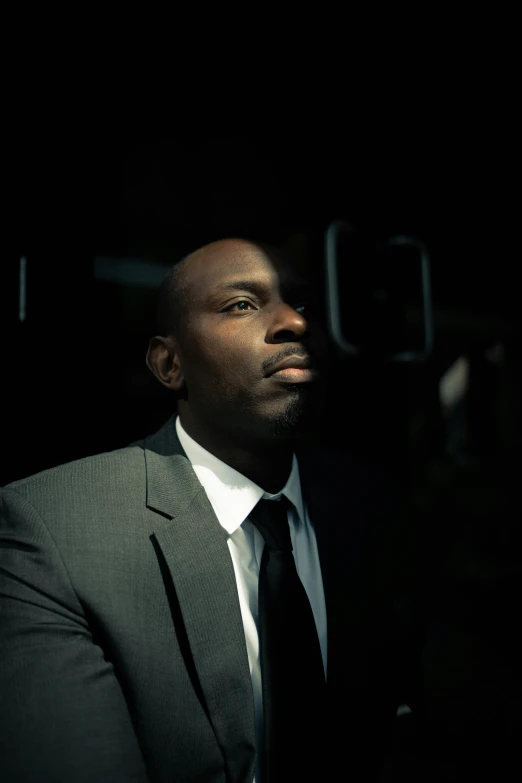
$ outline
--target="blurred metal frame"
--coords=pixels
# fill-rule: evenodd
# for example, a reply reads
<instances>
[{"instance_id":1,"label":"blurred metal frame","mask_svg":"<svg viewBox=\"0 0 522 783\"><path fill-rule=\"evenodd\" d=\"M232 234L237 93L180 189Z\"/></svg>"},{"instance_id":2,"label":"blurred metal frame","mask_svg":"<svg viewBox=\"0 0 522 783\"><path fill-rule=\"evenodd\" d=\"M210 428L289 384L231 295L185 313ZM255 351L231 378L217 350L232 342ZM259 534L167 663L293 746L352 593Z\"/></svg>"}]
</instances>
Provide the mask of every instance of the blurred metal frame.
<instances>
[{"instance_id":1,"label":"blurred metal frame","mask_svg":"<svg viewBox=\"0 0 522 783\"><path fill-rule=\"evenodd\" d=\"M343 232L353 233L354 229L349 223L342 220L336 220L329 225L325 233L325 247L326 303L328 326L332 338L343 353L356 357L364 355L364 350L348 341L342 331L339 301L337 247L339 235ZM433 320L430 277L430 263L428 251L423 243L411 237L402 235L388 238L384 245L399 245L416 247L419 252L421 261L422 290L423 298L424 349L405 351L393 354L388 354L381 357L383 361L402 362L417 362L424 361L431 353L433 349Z\"/></svg>"}]
</instances>

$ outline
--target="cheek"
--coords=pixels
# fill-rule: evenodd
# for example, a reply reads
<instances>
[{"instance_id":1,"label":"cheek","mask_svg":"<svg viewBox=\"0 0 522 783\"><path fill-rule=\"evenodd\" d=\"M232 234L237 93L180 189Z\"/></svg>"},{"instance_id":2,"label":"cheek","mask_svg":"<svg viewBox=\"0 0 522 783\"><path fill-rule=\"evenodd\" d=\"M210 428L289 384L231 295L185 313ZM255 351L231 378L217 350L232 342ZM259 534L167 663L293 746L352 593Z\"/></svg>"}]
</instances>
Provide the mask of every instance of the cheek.
<instances>
[{"instance_id":1,"label":"cheek","mask_svg":"<svg viewBox=\"0 0 522 783\"><path fill-rule=\"evenodd\" d=\"M246 368L248 353L244 350L238 350L238 346L227 341L215 338L211 340L200 340L192 350L186 353L184 360L184 374L187 385L195 387L197 385L202 391L211 392L214 386L221 390L228 389L230 393L236 388L244 383L249 374Z\"/></svg>"},{"instance_id":2,"label":"cheek","mask_svg":"<svg viewBox=\"0 0 522 783\"><path fill-rule=\"evenodd\" d=\"M213 319L203 319L199 322L193 321L190 325L190 331L182 345L182 367L187 386L200 386L208 396L208 391L212 384L218 384L221 391L226 388L228 396L233 395L236 390L239 394L262 373L262 348L259 343L263 341L264 335L260 334L259 324L252 319L244 318L223 322Z\"/></svg>"},{"instance_id":3,"label":"cheek","mask_svg":"<svg viewBox=\"0 0 522 783\"><path fill-rule=\"evenodd\" d=\"M223 398L241 403L248 401L251 397L259 394L260 369L256 370L256 363L251 350L245 349L245 351L239 351L223 350L213 361L212 371L214 387L218 389Z\"/></svg>"}]
</instances>

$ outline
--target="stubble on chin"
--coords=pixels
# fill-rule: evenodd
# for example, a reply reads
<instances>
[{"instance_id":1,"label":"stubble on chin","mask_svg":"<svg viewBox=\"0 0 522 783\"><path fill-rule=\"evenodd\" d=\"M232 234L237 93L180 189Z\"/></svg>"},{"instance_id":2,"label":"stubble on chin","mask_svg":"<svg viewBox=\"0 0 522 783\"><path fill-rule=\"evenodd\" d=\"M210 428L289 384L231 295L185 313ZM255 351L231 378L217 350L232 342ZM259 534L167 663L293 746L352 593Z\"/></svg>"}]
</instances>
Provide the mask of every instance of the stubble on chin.
<instances>
[{"instance_id":1,"label":"stubble on chin","mask_svg":"<svg viewBox=\"0 0 522 783\"><path fill-rule=\"evenodd\" d=\"M303 393L303 389L298 387L292 398L283 409L270 415L269 420L270 429L274 436L284 438L290 438L305 434L311 424L317 418L317 407L308 397L308 392Z\"/></svg>"}]
</instances>

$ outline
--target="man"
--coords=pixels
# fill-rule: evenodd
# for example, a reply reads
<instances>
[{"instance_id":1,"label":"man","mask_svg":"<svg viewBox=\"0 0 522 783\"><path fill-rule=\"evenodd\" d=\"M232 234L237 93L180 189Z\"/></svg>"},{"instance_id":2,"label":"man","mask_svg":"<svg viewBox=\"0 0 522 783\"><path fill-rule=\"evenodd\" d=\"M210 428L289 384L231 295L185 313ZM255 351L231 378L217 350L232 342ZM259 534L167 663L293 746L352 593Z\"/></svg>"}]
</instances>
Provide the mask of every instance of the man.
<instances>
[{"instance_id":1,"label":"man","mask_svg":"<svg viewBox=\"0 0 522 783\"><path fill-rule=\"evenodd\" d=\"M153 781L255 781L375 780L400 697L398 631L384 574L376 574L372 536L387 512L388 494L372 487L371 474L338 455L323 454L299 441L321 403L321 376L325 346L309 289L274 252L244 240L220 240L197 251L175 268L161 287L158 310L160 333L150 341L146 363L160 382L178 396L178 413L157 434L126 448L64 465L10 485L2 491L0 598L2 625L0 746L3 781ZM284 554L258 513L283 509L277 529L289 542Z\"/></svg>"}]
</instances>

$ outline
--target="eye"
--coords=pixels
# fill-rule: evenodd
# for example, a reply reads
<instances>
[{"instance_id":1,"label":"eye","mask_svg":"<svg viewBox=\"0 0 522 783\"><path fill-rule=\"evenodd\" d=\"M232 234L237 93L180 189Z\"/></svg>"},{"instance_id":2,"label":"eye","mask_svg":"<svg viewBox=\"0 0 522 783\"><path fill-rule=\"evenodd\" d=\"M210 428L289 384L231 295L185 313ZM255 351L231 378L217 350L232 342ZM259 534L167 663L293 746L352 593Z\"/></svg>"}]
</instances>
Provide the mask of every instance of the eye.
<instances>
[{"instance_id":1,"label":"eye","mask_svg":"<svg viewBox=\"0 0 522 783\"><path fill-rule=\"evenodd\" d=\"M231 312L229 311L242 312L247 311L250 309L256 309L250 301L246 300L237 301L225 308L224 312Z\"/></svg>"}]
</instances>

